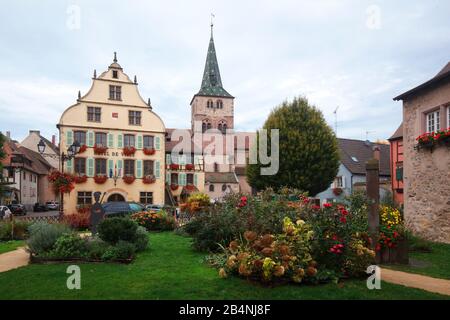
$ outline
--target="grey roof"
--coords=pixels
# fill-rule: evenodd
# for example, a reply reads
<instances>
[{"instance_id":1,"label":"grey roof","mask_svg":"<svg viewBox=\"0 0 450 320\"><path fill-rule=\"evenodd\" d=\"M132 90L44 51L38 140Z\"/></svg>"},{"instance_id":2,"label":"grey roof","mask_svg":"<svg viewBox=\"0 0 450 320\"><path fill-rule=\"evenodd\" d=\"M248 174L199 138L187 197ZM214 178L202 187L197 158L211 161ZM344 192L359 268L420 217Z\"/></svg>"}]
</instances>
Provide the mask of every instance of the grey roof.
<instances>
[{"instance_id":1,"label":"grey roof","mask_svg":"<svg viewBox=\"0 0 450 320\"><path fill-rule=\"evenodd\" d=\"M402 138L403 138L403 121L395 132L389 139L390 140L396 140Z\"/></svg>"},{"instance_id":2,"label":"grey roof","mask_svg":"<svg viewBox=\"0 0 450 320\"><path fill-rule=\"evenodd\" d=\"M339 138L338 140L341 163L353 174L358 174L365 175L366 171L365 164L369 159L373 158L373 146L380 146L380 175L385 176L390 176L390 146L385 144L372 143L360 140L345 139ZM353 161L352 157L356 159L358 161Z\"/></svg>"},{"instance_id":3,"label":"grey roof","mask_svg":"<svg viewBox=\"0 0 450 320\"><path fill-rule=\"evenodd\" d=\"M214 183L238 183L238 181L236 175L232 172L206 172L205 175L205 182Z\"/></svg>"},{"instance_id":4,"label":"grey roof","mask_svg":"<svg viewBox=\"0 0 450 320\"><path fill-rule=\"evenodd\" d=\"M441 70L439 72L436 76L422 84L398 96L393 99L397 101L399 100L403 100L420 91L431 88L441 83L441 82L448 81L450 80L450 62L448 62L445 67Z\"/></svg>"}]
</instances>

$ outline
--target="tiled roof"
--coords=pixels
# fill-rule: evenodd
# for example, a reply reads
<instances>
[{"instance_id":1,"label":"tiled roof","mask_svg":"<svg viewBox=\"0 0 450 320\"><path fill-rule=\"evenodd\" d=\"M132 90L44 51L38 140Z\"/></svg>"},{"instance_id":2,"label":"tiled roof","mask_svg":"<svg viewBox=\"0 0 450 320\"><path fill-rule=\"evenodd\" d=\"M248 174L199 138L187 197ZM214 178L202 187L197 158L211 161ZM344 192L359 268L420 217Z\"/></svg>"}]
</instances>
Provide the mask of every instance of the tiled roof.
<instances>
[{"instance_id":1,"label":"tiled roof","mask_svg":"<svg viewBox=\"0 0 450 320\"><path fill-rule=\"evenodd\" d=\"M44 175L48 173L52 167L40 154L34 151L19 145L13 141L7 141L6 143L11 151L12 156L19 156L23 157L25 161L24 160L23 168L27 170L35 173ZM6 160L1 162L6 166L11 166L11 158L9 155Z\"/></svg>"},{"instance_id":2,"label":"tiled roof","mask_svg":"<svg viewBox=\"0 0 450 320\"><path fill-rule=\"evenodd\" d=\"M395 140L403 137L403 121L401 124L395 132L389 139L390 140Z\"/></svg>"},{"instance_id":3,"label":"tiled roof","mask_svg":"<svg viewBox=\"0 0 450 320\"><path fill-rule=\"evenodd\" d=\"M373 146L380 146L380 175L390 176L390 147L389 145L373 143L359 140L345 139L338 138L338 140L341 162L351 173L364 175L366 173L365 164L369 159L373 158Z\"/></svg>"},{"instance_id":4,"label":"tiled roof","mask_svg":"<svg viewBox=\"0 0 450 320\"><path fill-rule=\"evenodd\" d=\"M205 182L210 183L238 183L238 181L236 175L232 172L206 172L205 175Z\"/></svg>"},{"instance_id":5,"label":"tiled roof","mask_svg":"<svg viewBox=\"0 0 450 320\"><path fill-rule=\"evenodd\" d=\"M244 167L240 167L236 166L235 169L236 176L237 175L245 175L246 173L246 168Z\"/></svg>"}]
</instances>

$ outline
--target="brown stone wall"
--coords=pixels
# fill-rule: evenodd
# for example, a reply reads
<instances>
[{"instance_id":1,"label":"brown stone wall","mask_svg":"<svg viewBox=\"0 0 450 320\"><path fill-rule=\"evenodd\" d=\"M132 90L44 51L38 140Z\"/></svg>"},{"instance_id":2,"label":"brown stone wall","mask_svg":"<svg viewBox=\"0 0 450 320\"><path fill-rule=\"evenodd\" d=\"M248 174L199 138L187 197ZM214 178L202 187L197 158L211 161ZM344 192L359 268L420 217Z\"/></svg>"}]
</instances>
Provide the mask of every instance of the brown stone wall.
<instances>
[{"instance_id":1,"label":"brown stone wall","mask_svg":"<svg viewBox=\"0 0 450 320\"><path fill-rule=\"evenodd\" d=\"M403 113L404 125L404 188L405 218L407 226L415 233L431 240L450 243L450 148L443 146L436 147L433 152L423 149L415 151L416 137L425 132L425 113L432 110L441 109L441 128L446 127L445 109L450 102L450 82L435 89L421 93L404 101Z\"/></svg>"}]
</instances>

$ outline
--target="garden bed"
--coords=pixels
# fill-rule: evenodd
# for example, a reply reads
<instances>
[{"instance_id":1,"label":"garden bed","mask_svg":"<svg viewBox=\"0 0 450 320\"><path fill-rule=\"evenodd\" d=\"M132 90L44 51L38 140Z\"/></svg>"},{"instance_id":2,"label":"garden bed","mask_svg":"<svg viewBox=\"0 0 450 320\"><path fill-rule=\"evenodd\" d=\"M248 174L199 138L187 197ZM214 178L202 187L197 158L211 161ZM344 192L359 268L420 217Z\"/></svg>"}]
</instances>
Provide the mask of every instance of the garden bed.
<instances>
[{"instance_id":1,"label":"garden bed","mask_svg":"<svg viewBox=\"0 0 450 320\"><path fill-rule=\"evenodd\" d=\"M46 264L69 263L109 263L128 264L132 263L134 260L134 256L133 258L125 259L117 259L106 261L101 259L77 258L48 258L38 257L32 254L30 254L30 262L34 264Z\"/></svg>"}]
</instances>

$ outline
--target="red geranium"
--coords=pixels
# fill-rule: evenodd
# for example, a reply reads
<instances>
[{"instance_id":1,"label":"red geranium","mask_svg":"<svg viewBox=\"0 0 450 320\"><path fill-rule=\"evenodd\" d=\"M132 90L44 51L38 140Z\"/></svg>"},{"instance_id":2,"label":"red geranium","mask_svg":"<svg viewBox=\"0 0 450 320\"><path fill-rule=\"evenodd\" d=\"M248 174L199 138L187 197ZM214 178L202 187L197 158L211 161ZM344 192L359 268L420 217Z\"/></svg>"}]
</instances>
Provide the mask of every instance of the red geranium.
<instances>
[{"instance_id":1,"label":"red geranium","mask_svg":"<svg viewBox=\"0 0 450 320\"><path fill-rule=\"evenodd\" d=\"M326 208L331 208L332 206L332 204L330 203L324 203L323 207Z\"/></svg>"},{"instance_id":2,"label":"red geranium","mask_svg":"<svg viewBox=\"0 0 450 320\"><path fill-rule=\"evenodd\" d=\"M80 147L80 148L78 153L82 153L86 151L87 149L87 145L86 144L82 144Z\"/></svg>"},{"instance_id":3,"label":"red geranium","mask_svg":"<svg viewBox=\"0 0 450 320\"><path fill-rule=\"evenodd\" d=\"M94 181L98 184L102 184L106 182L107 178L107 176L103 175L95 175L94 177Z\"/></svg>"},{"instance_id":4,"label":"red geranium","mask_svg":"<svg viewBox=\"0 0 450 320\"><path fill-rule=\"evenodd\" d=\"M74 189L74 185L73 184L74 180L73 176L67 173L62 173L58 171L52 171L48 177L48 180L53 184L53 188L55 192L67 193L71 193L69 192Z\"/></svg>"},{"instance_id":5,"label":"red geranium","mask_svg":"<svg viewBox=\"0 0 450 320\"><path fill-rule=\"evenodd\" d=\"M169 166L171 170L179 170L179 165L174 163L171 163L173 164L169 164L171 165Z\"/></svg>"},{"instance_id":6,"label":"red geranium","mask_svg":"<svg viewBox=\"0 0 450 320\"><path fill-rule=\"evenodd\" d=\"M94 153L97 154L102 154L106 153L106 152L108 148L103 146L97 145L95 143L94 148Z\"/></svg>"},{"instance_id":7,"label":"red geranium","mask_svg":"<svg viewBox=\"0 0 450 320\"><path fill-rule=\"evenodd\" d=\"M144 148L143 151L144 154L147 155L154 155L155 153L155 149L153 148Z\"/></svg>"},{"instance_id":8,"label":"red geranium","mask_svg":"<svg viewBox=\"0 0 450 320\"><path fill-rule=\"evenodd\" d=\"M126 156L131 156L135 154L136 150L136 148L131 146L132 147L124 147L123 150L123 154Z\"/></svg>"},{"instance_id":9,"label":"red geranium","mask_svg":"<svg viewBox=\"0 0 450 320\"><path fill-rule=\"evenodd\" d=\"M179 186L177 185L179 184L174 184L174 183L170 185L171 190L173 191L177 190Z\"/></svg>"},{"instance_id":10,"label":"red geranium","mask_svg":"<svg viewBox=\"0 0 450 320\"><path fill-rule=\"evenodd\" d=\"M192 164L186 164L185 169L189 171L193 171L195 168L196 167Z\"/></svg>"},{"instance_id":11,"label":"red geranium","mask_svg":"<svg viewBox=\"0 0 450 320\"><path fill-rule=\"evenodd\" d=\"M247 200L248 200L246 196L242 196L240 199L240 204L239 202L238 207L240 207L241 208L246 206L247 204Z\"/></svg>"},{"instance_id":12,"label":"red geranium","mask_svg":"<svg viewBox=\"0 0 450 320\"><path fill-rule=\"evenodd\" d=\"M155 182L156 180L154 176L152 175L148 176L145 176L143 179L143 183L146 184L151 184Z\"/></svg>"},{"instance_id":13,"label":"red geranium","mask_svg":"<svg viewBox=\"0 0 450 320\"><path fill-rule=\"evenodd\" d=\"M78 184L83 183L87 181L87 177L86 175L83 175L79 176L74 176L74 182Z\"/></svg>"},{"instance_id":14,"label":"red geranium","mask_svg":"<svg viewBox=\"0 0 450 320\"><path fill-rule=\"evenodd\" d=\"M124 182L128 184L130 184L134 182L135 181L135 177L133 176L124 176L123 179Z\"/></svg>"}]
</instances>

